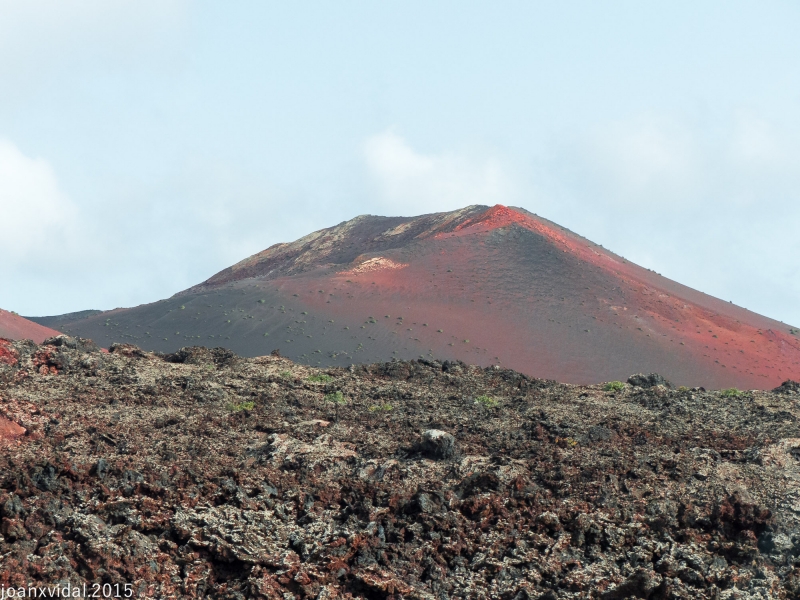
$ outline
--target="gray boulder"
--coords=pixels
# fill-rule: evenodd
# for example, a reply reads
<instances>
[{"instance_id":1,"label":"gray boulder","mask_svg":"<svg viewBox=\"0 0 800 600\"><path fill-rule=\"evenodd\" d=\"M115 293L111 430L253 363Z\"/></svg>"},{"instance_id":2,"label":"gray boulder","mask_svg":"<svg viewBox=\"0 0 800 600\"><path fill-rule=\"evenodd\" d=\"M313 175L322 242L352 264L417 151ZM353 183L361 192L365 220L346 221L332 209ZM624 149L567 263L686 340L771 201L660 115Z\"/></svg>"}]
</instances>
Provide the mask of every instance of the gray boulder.
<instances>
[{"instance_id":1,"label":"gray boulder","mask_svg":"<svg viewBox=\"0 0 800 600\"><path fill-rule=\"evenodd\" d=\"M653 373L646 375L640 373L632 375L628 378L627 383L631 385L643 388L649 388L662 385L668 388L673 388L672 384L669 381L659 374Z\"/></svg>"},{"instance_id":2,"label":"gray boulder","mask_svg":"<svg viewBox=\"0 0 800 600\"><path fill-rule=\"evenodd\" d=\"M423 431L422 435L421 450L427 456L434 459L447 459L451 458L455 455L456 443L455 437L444 431L433 429Z\"/></svg>"}]
</instances>

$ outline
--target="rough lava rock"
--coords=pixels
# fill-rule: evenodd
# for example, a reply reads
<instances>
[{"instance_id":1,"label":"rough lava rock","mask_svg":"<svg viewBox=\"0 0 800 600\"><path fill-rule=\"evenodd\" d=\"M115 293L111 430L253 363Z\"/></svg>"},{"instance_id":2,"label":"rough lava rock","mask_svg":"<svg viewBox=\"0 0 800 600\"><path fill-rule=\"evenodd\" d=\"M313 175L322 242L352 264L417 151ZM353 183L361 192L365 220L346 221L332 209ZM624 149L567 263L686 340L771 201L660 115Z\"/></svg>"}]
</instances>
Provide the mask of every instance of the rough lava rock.
<instances>
[{"instance_id":1,"label":"rough lava rock","mask_svg":"<svg viewBox=\"0 0 800 600\"><path fill-rule=\"evenodd\" d=\"M444 431L433 429L423 431L422 435L421 448L425 455L435 459L450 459L455 455L456 447L456 441L454 436Z\"/></svg>"},{"instance_id":2,"label":"rough lava rock","mask_svg":"<svg viewBox=\"0 0 800 600\"><path fill-rule=\"evenodd\" d=\"M82 352L99 352L100 348L91 340L78 337L73 337L64 334L45 339L42 343L43 346L49 346L62 347L70 349L78 350Z\"/></svg>"},{"instance_id":3,"label":"rough lava rock","mask_svg":"<svg viewBox=\"0 0 800 600\"><path fill-rule=\"evenodd\" d=\"M775 393L784 394L800 394L800 383L796 381L791 380L787 380L773 390Z\"/></svg>"},{"instance_id":4,"label":"rough lava rock","mask_svg":"<svg viewBox=\"0 0 800 600\"><path fill-rule=\"evenodd\" d=\"M668 388L673 388L672 384L661 375L653 373L646 375L640 373L632 375L628 378L627 383L631 385L643 388L649 388L662 385Z\"/></svg>"},{"instance_id":5,"label":"rough lava rock","mask_svg":"<svg viewBox=\"0 0 800 600\"><path fill-rule=\"evenodd\" d=\"M775 391L728 394L702 390L670 389L651 375L643 384L605 392L603 385L575 386L528 377L510 370L425 360L404 361L318 370L275 355L244 360L223 349L187 348L167 356L120 344L103 354L88 342L61 338L41 346L28 342L0 342L0 420L20 435L0 436L0 589L51 585L132 584L135 598L302 599L306 598L563 600L590 599L788 599L800 597L800 413L792 381ZM497 400L491 410L472 401L479 394ZM343 402L329 401L339 391Z\"/></svg>"}]
</instances>

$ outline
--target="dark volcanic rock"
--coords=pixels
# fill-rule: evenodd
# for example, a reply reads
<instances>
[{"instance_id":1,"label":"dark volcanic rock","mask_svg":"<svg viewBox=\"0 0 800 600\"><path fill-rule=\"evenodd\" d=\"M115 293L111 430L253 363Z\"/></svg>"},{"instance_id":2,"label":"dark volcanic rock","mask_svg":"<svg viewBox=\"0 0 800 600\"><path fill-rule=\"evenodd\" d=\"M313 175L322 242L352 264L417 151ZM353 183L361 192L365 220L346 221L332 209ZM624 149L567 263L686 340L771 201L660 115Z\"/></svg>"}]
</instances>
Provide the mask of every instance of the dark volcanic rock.
<instances>
[{"instance_id":1,"label":"dark volcanic rock","mask_svg":"<svg viewBox=\"0 0 800 600\"><path fill-rule=\"evenodd\" d=\"M109 348L109 352L112 354L116 354L130 358L135 357L144 357L146 353L133 344L125 343L113 343Z\"/></svg>"},{"instance_id":2,"label":"dark volcanic rock","mask_svg":"<svg viewBox=\"0 0 800 600\"><path fill-rule=\"evenodd\" d=\"M166 361L175 363L200 365L205 364L213 364L215 361L211 350L204 347L184 347L172 354L169 354L164 357Z\"/></svg>"},{"instance_id":3,"label":"dark volcanic rock","mask_svg":"<svg viewBox=\"0 0 800 600\"><path fill-rule=\"evenodd\" d=\"M785 380L780 386L776 387L773 391L780 394L800 394L800 383L792 380Z\"/></svg>"},{"instance_id":4,"label":"dark volcanic rock","mask_svg":"<svg viewBox=\"0 0 800 600\"><path fill-rule=\"evenodd\" d=\"M275 356L245 359L223 349L188 347L172 355L150 354L130 345L115 345L107 355L65 339L41 347L28 342L4 343L0 388L0 418L26 435L6 437L0 456L0 588L53 584L131 583L138 598L495 598L503 600L797 598L800 593L800 459L800 412L790 383L773 392L724 393L668 388L654 375L610 395L600 386L573 386L521 376L513 371L426 360L404 361L321 371ZM491 409L473 400L482 395L494 400Z\"/></svg>"},{"instance_id":5,"label":"dark volcanic rock","mask_svg":"<svg viewBox=\"0 0 800 600\"><path fill-rule=\"evenodd\" d=\"M615 437L615 432L608 428L600 425L596 425L589 428L585 437L586 443L609 441Z\"/></svg>"},{"instance_id":6,"label":"dark volcanic rock","mask_svg":"<svg viewBox=\"0 0 800 600\"><path fill-rule=\"evenodd\" d=\"M78 337L74 337L66 335L58 335L44 340L42 344L44 346L48 345L58 347L62 347L81 351L82 352L100 352L100 348L91 340Z\"/></svg>"},{"instance_id":7,"label":"dark volcanic rock","mask_svg":"<svg viewBox=\"0 0 800 600\"><path fill-rule=\"evenodd\" d=\"M204 347L185 347L174 353L165 355L164 361L182 364L203 365L212 365L221 366L230 365L237 358L236 354L225 348L215 348L211 349ZM278 353L273 356L281 356L279 352Z\"/></svg>"},{"instance_id":8,"label":"dark volcanic rock","mask_svg":"<svg viewBox=\"0 0 800 600\"><path fill-rule=\"evenodd\" d=\"M627 598L640 598L645 599L650 598L654 591L661 586L663 580L661 576L653 572L640 569L618 586L601 594L600 596L601 600L623 600Z\"/></svg>"},{"instance_id":9,"label":"dark volcanic rock","mask_svg":"<svg viewBox=\"0 0 800 600\"><path fill-rule=\"evenodd\" d=\"M455 454L456 449L455 438L449 433L439 430L432 429L422 432L421 450L425 455L435 459L447 459L452 458Z\"/></svg>"},{"instance_id":10,"label":"dark volcanic rock","mask_svg":"<svg viewBox=\"0 0 800 600\"><path fill-rule=\"evenodd\" d=\"M662 385L668 388L672 388L672 384L661 375L654 373L647 375L639 373L629 377L627 381L630 385L646 388L654 387L658 385Z\"/></svg>"}]
</instances>

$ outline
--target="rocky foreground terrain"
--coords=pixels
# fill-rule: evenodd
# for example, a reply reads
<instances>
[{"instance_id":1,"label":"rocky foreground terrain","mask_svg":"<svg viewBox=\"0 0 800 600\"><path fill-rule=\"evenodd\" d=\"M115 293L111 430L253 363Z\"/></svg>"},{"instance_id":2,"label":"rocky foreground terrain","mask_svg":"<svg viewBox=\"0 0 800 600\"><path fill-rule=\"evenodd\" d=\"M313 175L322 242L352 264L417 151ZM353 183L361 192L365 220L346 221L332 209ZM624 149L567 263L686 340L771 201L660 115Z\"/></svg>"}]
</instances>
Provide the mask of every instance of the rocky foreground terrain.
<instances>
[{"instance_id":1,"label":"rocky foreground terrain","mask_svg":"<svg viewBox=\"0 0 800 600\"><path fill-rule=\"evenodd\" d=\"M149 353L130 345L114 345L107 354L89 341L61 336L41 344L0 341L0 587L104 582L133 585L134 598L500 598L504 600L590 598L800 598L800 441L798 384L789 381L775 391L673 389L657 376L636 376L626 384L577 386L530 378L509 370L423 360L317 370L277 356L242 359L223 349L187 348L169 356Z\"/></svg>"}]
</instances>

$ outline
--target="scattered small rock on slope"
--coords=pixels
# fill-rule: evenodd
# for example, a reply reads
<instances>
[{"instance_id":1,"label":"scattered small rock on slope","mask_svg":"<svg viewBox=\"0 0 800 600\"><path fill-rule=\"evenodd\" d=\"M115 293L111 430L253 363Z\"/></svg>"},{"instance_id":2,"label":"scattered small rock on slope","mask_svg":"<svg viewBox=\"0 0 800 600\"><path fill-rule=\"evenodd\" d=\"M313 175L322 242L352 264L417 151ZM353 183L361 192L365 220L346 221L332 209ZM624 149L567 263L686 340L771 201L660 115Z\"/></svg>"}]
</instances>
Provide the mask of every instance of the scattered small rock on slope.
<instances>
[{"instance_id":1,"label":"scattered small rock on slope","mask_svg":"<svg viewBox=\"0 0 800 600\"><path fill-rule=\"evenodd\" d=\"M223 349L187 348L173 355L158 355L120 344L104 355L91 344L61 338L41 347L27 341L10 344L17 361L0 362L0 414L28 432L0 453L0 583L6 587L59 581L132 583L137 594L157 597L272 598L795 598L800 592L800 538L797 514L800 442L797 384L787 383L775 392L720 393L655 386L607 392L600 386L574 386L530 378L509 370L476 368L458 362L402 361L320 372L276 356L242 359ZM422 433L429 429L453 435L453 454L426 457ZM484 395L497 403L475 402Z\"/></svg>"}]
</instances>

